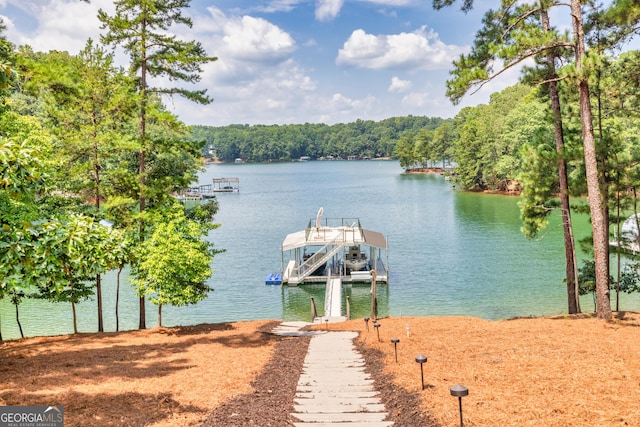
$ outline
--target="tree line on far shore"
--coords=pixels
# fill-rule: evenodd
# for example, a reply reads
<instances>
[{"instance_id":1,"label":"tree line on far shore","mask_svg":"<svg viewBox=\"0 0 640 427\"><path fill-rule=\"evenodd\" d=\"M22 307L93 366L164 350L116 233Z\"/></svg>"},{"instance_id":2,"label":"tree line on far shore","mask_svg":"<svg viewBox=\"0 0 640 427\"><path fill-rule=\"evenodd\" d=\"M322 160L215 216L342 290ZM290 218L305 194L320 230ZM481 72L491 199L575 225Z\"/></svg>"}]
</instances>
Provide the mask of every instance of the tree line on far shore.
<instances>
[{"instance_id":1,"label":"tree line on far shore","mask_svg":"<svg viewBox=\"0 0 640 427\"><path fill-rule=\"evenodd\" d=\"M393 156L396 143L401 136L408 133L415 133L423 129L436 129L445 119L432 117L410 116L388 118L380 121L360 120L350 123L341 123L332 125L322 124L262 125L232 125L219 127L205 126L192 126L193 139L205 141L204 156L211 156L222 162L233 162L237 159L247 162L291 161L306 157L313 159L388 158Z\"/></svg>"}]
</instances>

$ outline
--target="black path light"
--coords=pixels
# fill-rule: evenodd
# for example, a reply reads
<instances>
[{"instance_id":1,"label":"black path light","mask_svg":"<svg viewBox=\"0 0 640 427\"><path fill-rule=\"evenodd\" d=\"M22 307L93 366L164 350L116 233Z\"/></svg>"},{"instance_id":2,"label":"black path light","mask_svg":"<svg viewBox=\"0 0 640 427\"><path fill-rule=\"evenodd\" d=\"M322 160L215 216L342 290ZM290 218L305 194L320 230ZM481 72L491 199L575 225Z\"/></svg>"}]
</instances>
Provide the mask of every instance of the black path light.
<instances>
[{"instance_id":1,"label":"black path light","mask_svg":"<svg viewBox=\"0 0 640 427\"><path fill-rule=\"evenodd\" d=\"M392 338L391 341L394 345L395 359L396 363L398 363L397 348L397 343L400 341L399 338Z\"/></svg>"},{"instance_id":2,"label":"black path light","mask_svg":"<svg viewBox=\"0 0 640 427\"><path fill-rule=\"evenodd\" d=\"M364 320L366 324L366 328L368 332L369 330L369 317L365 317Z\"/></svg>"},{"instance_id":3,"label":"black path light","mask_svg":"<svg viewBox=\"0 0 640 427\"><path fill-rule=\"evenodd\" d=\"M423 364L427 362L427 356L422 354L415 356L415 361L420 364L421 374L421 379L422 389L423 391L425 387L424 382L423 368Z\"/></svg>"},{"instance_id":4,"label":"black path light","mask_svg":"<svg viewBox=\"0 0 640 427\"><path fill-rule=\"evenodd\" d=\"M458 397L459 403L460 425L460 427L463 427L463 423L462 402L462 398L463 396L467 396L469 392L467 387L463 385L458 384L450 387L450 392L452 396L457 397Z\"/></svg>"},{"instance_id":5,"label":"black path light","mask_svg":"<svg viewBox=\"0 0 640 427\"><path fill-rule=\"evenodd\" d=\"M326 330L328 330L328 326L329 320L328 318L325 318Z\"/></svg>"},{"instance_id":6,"label":"black path light","mask_svg":"<svg viewBox=\"0 0 640 427\"><path fill-rule=\"evenodd\" d=\"M376 321L374 321L373 324L374 328L376 329L378 341L380 342L380 340L379 329L381 325Z\"/></svg>"}]
</instances>

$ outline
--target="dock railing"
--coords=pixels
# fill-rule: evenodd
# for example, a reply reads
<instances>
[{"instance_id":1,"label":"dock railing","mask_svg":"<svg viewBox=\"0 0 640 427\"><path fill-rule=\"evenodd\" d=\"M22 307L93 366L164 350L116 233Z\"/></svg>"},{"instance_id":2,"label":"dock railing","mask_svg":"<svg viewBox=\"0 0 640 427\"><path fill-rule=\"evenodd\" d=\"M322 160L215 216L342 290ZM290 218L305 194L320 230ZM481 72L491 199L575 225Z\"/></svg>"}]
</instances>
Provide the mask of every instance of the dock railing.
<instances>
[{"instance_id":1,"label":"dock railing","mask_svg":"<svg viewBox=\"0 0 640 427\"><path fill-rule=\"evenodd\" d=\"M299 266L292 269L290 273L289 280L295 276L298 283L307 277L321 265L326 262L334 255L340 251L343 247L341 243L344 239L338 236L319 250L312 256Z\"/></svg>"}]
</instances>

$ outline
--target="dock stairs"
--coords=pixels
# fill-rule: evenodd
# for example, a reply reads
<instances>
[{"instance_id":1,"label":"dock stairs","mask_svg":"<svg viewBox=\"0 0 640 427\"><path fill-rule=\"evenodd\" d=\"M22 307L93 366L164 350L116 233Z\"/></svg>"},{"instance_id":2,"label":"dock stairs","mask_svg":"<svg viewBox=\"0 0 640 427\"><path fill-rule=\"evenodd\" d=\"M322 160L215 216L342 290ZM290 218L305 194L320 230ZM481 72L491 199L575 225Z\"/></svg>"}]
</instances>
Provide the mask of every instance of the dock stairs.
<instances>
[{"instance_id":1,"label":"dock stairs","mask_svg":"<svg viewBox=\"0 0 640 427\"><path fill-rule=\"evenodd\" d=\"M389 416L374 386L373 380L365 371L365 363L361 354L356 349L352 341L358 336L357 332L319 331L307 332L299 331L301 335L312 335L302 372L300 376L294 401L294 412L290 415L297 420L292 423L296 427L388 427L393 425L393 421L384 421ZM274 329L274 333L292 335L295 328L301 326L301 321L294 324L284 323Z\"/></svg>"}]
</instances>

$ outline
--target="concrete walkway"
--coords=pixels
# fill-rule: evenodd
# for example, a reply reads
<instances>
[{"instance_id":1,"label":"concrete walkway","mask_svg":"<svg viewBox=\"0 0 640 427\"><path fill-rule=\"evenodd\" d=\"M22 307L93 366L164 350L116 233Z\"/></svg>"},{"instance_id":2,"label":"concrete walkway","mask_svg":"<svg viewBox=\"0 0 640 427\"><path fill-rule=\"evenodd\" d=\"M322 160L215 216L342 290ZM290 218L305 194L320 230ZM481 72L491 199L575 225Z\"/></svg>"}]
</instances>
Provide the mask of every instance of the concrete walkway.
<instances>
[{"instance_id":1,"label":"concrete walkway","mask_svg":"<svg viewBox=\"0 0 640 427\"><path fill-rule=\"evenodd\" d=\"M392 421L383 421L388 414L373 385L373 381L365 371L365 361L356 350L352 340L359 335L355 332L318 332L312 337L298 384L292 416L301 421L293 424L297 427L320 427L324 426L343 427L385 427L394 425Z\"/></svg>"}]
</instances>

